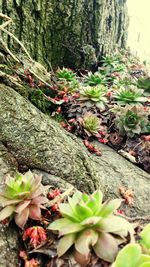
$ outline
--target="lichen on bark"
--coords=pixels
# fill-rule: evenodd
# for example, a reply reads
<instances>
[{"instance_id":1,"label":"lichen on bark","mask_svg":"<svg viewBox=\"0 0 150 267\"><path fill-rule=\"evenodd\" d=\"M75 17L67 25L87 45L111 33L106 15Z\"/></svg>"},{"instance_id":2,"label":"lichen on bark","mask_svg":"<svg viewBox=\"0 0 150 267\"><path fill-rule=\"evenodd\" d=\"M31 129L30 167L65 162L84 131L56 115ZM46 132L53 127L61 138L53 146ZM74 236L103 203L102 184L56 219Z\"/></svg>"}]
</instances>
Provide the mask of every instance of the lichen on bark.
<instances>
[{"instance_id":1,"label":"lichen on bark","mask_svg":"<svg viewBox=\"0 0 150 267\"><path fill-rule=\"evenodd\" d=\"M114 52L116 45L123 47L125 46L127 30L128 20L126 8L126 0L74 0L54 0L50 1L46 0L28 0L28 5L26 1L13 0L2 0L2 4L0 8L0 12L7 14L12 17L15 23L11 29L25 45L35 60L37 60L46 65L50 68L51 66L62 66L62 65L79 68L90 68L97 65L102 55L108 53ZM11 41L8 39L9 45Z\"/></svg>"}]
</instances>

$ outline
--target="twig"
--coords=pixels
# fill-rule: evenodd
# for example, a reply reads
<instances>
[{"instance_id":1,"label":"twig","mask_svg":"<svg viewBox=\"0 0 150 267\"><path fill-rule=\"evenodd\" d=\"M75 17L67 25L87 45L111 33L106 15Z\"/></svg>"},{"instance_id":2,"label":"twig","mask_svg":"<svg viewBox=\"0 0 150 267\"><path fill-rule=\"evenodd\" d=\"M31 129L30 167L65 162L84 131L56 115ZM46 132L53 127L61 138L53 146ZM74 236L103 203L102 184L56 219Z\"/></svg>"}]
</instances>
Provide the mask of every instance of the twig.
<instances>
[{"instance_id":1,"label":"twig","mask_svg":"<svg viewBox=\"0 0 150 267\"><path fill-rule=\"evenodd\" d=\"M0 13L0 17L7 20L13 20L11 18L6 15L2 13Z\"/></svg>"},{"instance_id":2,"label":"twig","mask_svg":"<svg viewBox=\"0 0 150 267\"><path fill-rule=\"evenodd\" d=\"M6 72L2 72L0 69L0 77L4 77L5 79L5 77L9 79L9 81L16 85L17 86L22 87L22 85L20 85L17 81L17 79L10 75L5 73Z\"/></svg>"},{"instance_id":3,"label":"twig","mask_svg":"<svg viewBox=\"0 0 150 267\"><path fill-rule=\"evenodd\" d=\"M52 200L47 203L46 206L46 207L50 207L54 205L54 204L62 201L66 196L71 195L69 194L73 191L74 187L72 186L68 188L65 192L60 195L59 195Z\"/></svg>"},{"instance_id":4,"label":"twig","mask_svg":"<svg viewBox=\"0 0 150 267\"><path fill-rule=\"evenodd\" d=\"M7 20L7 22L5 22L1 25L0 26L0 30L4 32L13 38L22 48L30 60L33 61L33 60L24 46L19 40L19 39L12 34L12 33L5 29L6 26L9 26L7 25L13 22L11 18L6 15L2 13L0 13L0 17L2 17L2 18Z\"/></svg>"},{"instance_id":5,"label":"twig","mask_svg":"<svg viewBox=\"0 0 150 267\"><path fill-rule=\"evenodd\" d=\"M33 60L24 46L19 40L17 37L16 37L10 32L3 28L0 28L2 31L6 33L14 39L22 48L30 60L33 61Z\"/></svg>"},{"instance_id":6,"label":"twig","mask_svg":"<svg viewBox=\"0 0 150 267\"><path fill-rule=\"evenodd\" d=\"M9 20L7 21L1 25L0 24L0 28L1 30L7 26L9 26L7 25L13 22L12 20Z\"/></svg>"},{"instance_id":7,"label":"twig","mask_svg":"<svg viewBox=\"0 0 150 267\"><path fill-rule=\"evenodd\" d=\"M45 81L40 77L33 71L30 69L28 70L38 79L46 85L50 87L51 87L51 85Z\"/></svg>"},{"instance_id":8,"label":"twig","mask_svg":"<svg viewBox=\"0 0 150 267\"><path fill-rule=\"evenodd\" d=\"M7 45L3 40L1 37L0 42L3 46L5 50L15 61L20 62L16 56L11 52Z\"/></svg>"},{"instance_id":9,"label":"twig","mask_svg":"<svg viewBox=\"0 0 150 267\"><path fill-rule=\"evenodd\" d=\"M4 22L4 23L0 25L0 30L4 32L16 41L21 47L29 59L31 64L30 63L29 70L37 79L38 79L46 85L50 87L52 86L44 80L33 71L35 70L32 70L32 64L38 64L39 67L41 65L33 60L28 52L25 47L19 39L10 32L4 28L7 26L8 26L8 24L13 22L11 18L6 15L2 13L0 13L0 17L2 17L2 18L7 20L7 22ZM1 42L3 46L6 51L13 59L19 63L20 61L10 50L7 45L3 40L2 37L0 40L0 44Z\"/></svg>"}]
</instances>

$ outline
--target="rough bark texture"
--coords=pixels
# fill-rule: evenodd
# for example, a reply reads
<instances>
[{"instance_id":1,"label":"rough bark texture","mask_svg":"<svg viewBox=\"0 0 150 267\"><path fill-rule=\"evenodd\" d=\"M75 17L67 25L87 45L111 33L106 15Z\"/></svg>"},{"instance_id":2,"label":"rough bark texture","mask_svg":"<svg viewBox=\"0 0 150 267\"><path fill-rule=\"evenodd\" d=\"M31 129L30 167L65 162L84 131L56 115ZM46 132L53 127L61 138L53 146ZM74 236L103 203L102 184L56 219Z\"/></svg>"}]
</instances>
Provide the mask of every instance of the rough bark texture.
<instances>
[{"instance_id":1,"label":"rough bark texture","mask_svg":"<svg viewBox=\"0 0 150 267\"><path fill-rule=\"evenodd\" d=\"M124 47L126 40L126 35L128 20L126 9L126 0L57 0L27 0L1 0L0 11L10 16L14 19L15 25L10 27L25 45L35 59L45 64L49 67L51 66L64 65L72 67L85 68L89 68L93 65L96 66L102 54L114 52L114 48L118 45L120 47ZM8 37L8 41L10 44L10 40Z\"/></svg>"},{"instance_id":2,"label":"rough bark texture","mask_svg":"<svg viewBox=\"0 0 150 267\"><path fill-rule=\"evenodd\" d=\"M13 89L2 84L0 88L0 140L18 163L19 168L26 171L28 168L41 170L57 177L57 176L74 185L79 189L87 192L91 192L99 187L103 190L106 199L119 196L118 188L122 185L135 191L135 202L134 206L126 211L128 215L137 215L142 216L150 214L150 175L135 166L123 158L110 148L106 146L100 146L103 152L103 157L98 157L88 153L81 141L74 136L68 133L49 117L42 113L29 102L26 100L15 91Z\"/></svg>"},{"instance_id":3,"label":"rough bark texture","mask_svg":"<svg viewBox=\"0 0 150 267\"><path fill-rule=\"evenodd\" d=\"M8 228L8 227L1 224L0 225L0 267L16 267L18 262L18 240L17 231L14 227L14 226ZM2 180L7 173L13 174L15 172L15 168L16 162L15 160L2 143L0 143L0 185L2 182Z\"/></svg>"}]
</instances>

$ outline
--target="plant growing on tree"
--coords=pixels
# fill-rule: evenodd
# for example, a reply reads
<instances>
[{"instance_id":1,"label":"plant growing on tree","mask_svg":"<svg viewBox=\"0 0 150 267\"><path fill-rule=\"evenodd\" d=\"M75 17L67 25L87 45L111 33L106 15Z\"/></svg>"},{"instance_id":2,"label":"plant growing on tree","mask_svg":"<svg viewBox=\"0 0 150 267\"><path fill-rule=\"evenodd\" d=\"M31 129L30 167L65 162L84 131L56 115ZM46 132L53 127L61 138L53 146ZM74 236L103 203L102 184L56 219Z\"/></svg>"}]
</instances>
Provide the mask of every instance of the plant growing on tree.
<instances>
[{"instance_id":1,"label":"plant growing on tree","mask_svg":"<svg viewBox=\"0 0 150 267\"><path fill-rule=\"evenodd\" d=\"M133 105L142 103L147 101L147 98L143 96L143 90L137 89L134 85L133 87L132 85L127 88L122 87L121 89L114 94L114 98L115 98L117 103L121 105L131 104Z\"/></svg>"},{"instance_id":2,"label":"plant growing on tree","mask_svg":"<svg viewBox=\"0 0 150 267\"><path fill-rule=\"evenodd\" d=\"M121 106L118 110L114 108L114 112L116 112L117 117L115 120L116 127L117 127L121 135L126 135L132 138L133 137L137 134L138 135L142 133L146 133L148 128L147 128L149 123L148 118L148 112L145 111L140 108L135 106L133 107L128 106L124 108L122 107Z\"/></svg>"},{"instance_id":3,"label":"plant growing on tree","mask_svg":"<svg viewBox=\"0 0 150 267\"><path fill-rule=\"evenodd\" d=\"M57 220L51 223L48 228L51 230L59 232L60 240L57 248L58 256L62 256L68 249L74 245L75 252L80 254L86 258L89 256L91 249L93 249L98 257L108 262L113 262L118 252L118 245L122 243L126 240L125 238L129 233L132 240L134 239L133 235L134 233L133 226L123 218L113 214L120 205L122 200L118 199L113 200L108 202L102 203L102 199L103 197L102 192L98 190L91 195L90 196L84 193L77 191L72 197L68 197L68 203L59 204L60 212L63 218Z\"/></svg>"},{"instance_id":4,"label":"plant growing on tree","mask_svg":"<svg viewBox=\"0 0 150 267\"><path fill-rule=\"evenodd\" d=\"M105 95L106 95L106 91L107 91L106 87L102 86L89 87L91 86L85 87L80 91L80 96L79 100L84 101L86 102L86 106L88 107L92 107L94 104L97 108L101 109L105 109L105 106L108 101Z\"/></svg>"},{"instance_id":5,"label":"plant growing on tree","mask_svg":"<svg viewBox=\"0 0 150 267\"><path fill-rule=\"evenodd\" d=\"M42 204L46 203L49 200L42 194L46 191L44 190L48 187L44 187L41 183L41 176L36 175L29 171L24 174L18 174L13 178L9 176L6 177L6 179L5 183L2 188L0 194L0 202L3 208L0 212L0 221L1 221L8 217L13 216L17 225L21 228L23 228L29 218L36 220L40 220L41 214L41 209L44 209L44 206Z\"/></svg>"},{"instance_id":6,"label":"plant growing on tree","mask_svg":"<svg viewBox=\"0 0 150 267\"><path fill-rule=\"evenodd\" d=\"M101 120L95 115L89 112L90 113L86 113L83 117L84 118L80 118L78 119L80 123L83 127L88 136L95 135L97 135L101 128Z\"/></svg>"}]
</instances>

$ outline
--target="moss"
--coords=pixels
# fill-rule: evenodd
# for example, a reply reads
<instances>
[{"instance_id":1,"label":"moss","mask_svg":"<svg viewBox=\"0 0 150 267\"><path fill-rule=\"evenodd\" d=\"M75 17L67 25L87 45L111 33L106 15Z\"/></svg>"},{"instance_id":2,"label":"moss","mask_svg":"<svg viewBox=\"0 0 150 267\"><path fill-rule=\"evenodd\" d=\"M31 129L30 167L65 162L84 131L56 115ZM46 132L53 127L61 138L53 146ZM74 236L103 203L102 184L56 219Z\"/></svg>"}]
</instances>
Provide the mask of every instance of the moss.
<instances>
[{"instance_id":1,"label":"moss","mask_svg":"<svg viewBox=\"0 0 150 267\"><path fill-rule=\"evenodd\" d=\"M15 91L19 93L20 95L28 99L29 98L29 94L30 88L29 87L25 85L26 86L15 87Z\"/></svg>"},{"instance_id":2,"label":"moss","mask_svg":"<svg viewBox=\"0 0 150 267\"><path fill-rule=\"evenodd\" d=\"M54 0L50 1L44 0L40 0L36 1L28 0L28 5L23 1L2 0L2 11L12 17L17 25L12 27L15 33L24 43L34 58L49 67L54 66L67 66L81 68L91 68L92 64L97 65L97 62L102 54L113 52L116 45L122 46L125 42L127 23L126 6L125 1L111 0L113 1L96 0L83 1L61 0L58 1ZM87 53L85 46L91 47L91 51L95 51L95 55L91 59ZM111 23L109 23L111 15Z\"/></svg>"}]
</instances>

